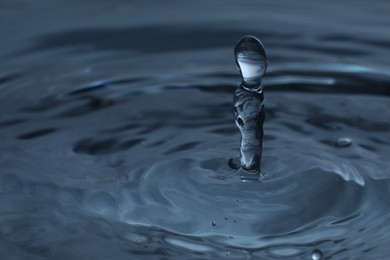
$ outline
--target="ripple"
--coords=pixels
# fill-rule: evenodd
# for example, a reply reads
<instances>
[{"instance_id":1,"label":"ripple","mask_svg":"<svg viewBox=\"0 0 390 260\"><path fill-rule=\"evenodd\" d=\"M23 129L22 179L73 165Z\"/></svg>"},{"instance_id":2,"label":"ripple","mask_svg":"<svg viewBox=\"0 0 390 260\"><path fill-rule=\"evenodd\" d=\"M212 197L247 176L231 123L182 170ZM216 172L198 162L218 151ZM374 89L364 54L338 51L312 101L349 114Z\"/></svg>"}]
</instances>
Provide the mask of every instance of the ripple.
<instances>
[{"instance_id":1,"label":"ripple","mask_svg":"<svg viewBox=\"0 0 390 260\"><path fill-rule=\"evenodd\" d=\"M38 138L47 135L56 131L58 130L55 128L43 128L45 129L35 130L37 131L28 132L24 134L18 136L18 139L24 140L28 140Z\"/></svg>"},{"instance_id":2,"label":"ripple","mask_svg":"<svg viewBox=\"0 0 390 260\"><path fill-rule=\"evenodd\" d=\"M20 77L22 75L20 74L8 74L4 75L0 75L0 85L7 83L9 83L9 82L14 80Z\"/></svg>"},{"instance_id":3,"label":"ripple","mask_svg":"<svg viewBox=\"0 0 390 260\"><path fill-rule=\"evenodd\" d=\"M266 179L261 182L242 182L240 176L236 171L229 169L222 158L209 161L204 153L182 158L156 163L144 174L137 190L142 196L138 206L122 213L122 217L125 222L156 226L165 230L183 235L210 236L232 236L237 238L228 243L233 246L244 247L260 247L270 243L277 245L278 237L283 238L290 233L297 237L307 235L306 239L300 242L308 243L314 239L319 239L318 235L323 230L325 238L329 238L330 232L318 226L333 222L335 226L344 222L340 219L345 219L359 209L363 200L362 183L351 174L345 174L345 168L338 168L336 162L329 166L324 166L317 157L306 155L305 163L293 168L289 167L297 154L286 151L286 155L280 154L280 158L288 157L288 153L295 155L284 161L276 158L266 157L264 161L273 163L265 163ZM161 214L176 217L172 218L162 218ZM270 235L275 238L273 242L269 242ZM316 238L309 235L315 230ZM224 176L224 178L213 178L217 175ZM341 235L340 230L336 234Z\"/></svg>"},{"instance_id":4,"label":"ripple","mask_svg":"<svg viewBox=\"0 0 390 260\"><path fill-rule=\"evenodd\" d=\"M388 62L389 44L387 2L382 0L369 7L364 1L340 3L336 6L331 3L283 2L284 8L272 1L218 2L193 2L170 1L162 5L156 1L145 4L141 1L106 3L95 1L93 7L80 3L78 9L68 8L69 1L59 1L54 5L26 5L22 9L18 0L2 4L0 17L4 38L0 54L2 58L0 137L0 255L5 259L35 259L42 258L65 259L239 259L383 259L390 254L390 166L388 162L390 121L390 76ZM262 175L249 175L229 167L228 160L239 156L239 132L234 124L231 111L232 94L240 79L234 67L232 48L237 39L248 33L262 38L269 54L270 65L264 81L266 113ZM16 12L22 18L14 23Z\"/></svg>"},{"instance_id":5,"label":"ripple","mask_svg":"<svg viewBox=\"0 0 390 260\"><path fill-rule=\"evenodd\" d=\"M144 139L135 139L123 141L119 142L118 140L114 139L105 139L95 140L91 138L87 138L77 142L73 150L77 153L84 153L92 155L109 154L129 149L134 146L142 142Z\"/></svg>"}]
</instances>

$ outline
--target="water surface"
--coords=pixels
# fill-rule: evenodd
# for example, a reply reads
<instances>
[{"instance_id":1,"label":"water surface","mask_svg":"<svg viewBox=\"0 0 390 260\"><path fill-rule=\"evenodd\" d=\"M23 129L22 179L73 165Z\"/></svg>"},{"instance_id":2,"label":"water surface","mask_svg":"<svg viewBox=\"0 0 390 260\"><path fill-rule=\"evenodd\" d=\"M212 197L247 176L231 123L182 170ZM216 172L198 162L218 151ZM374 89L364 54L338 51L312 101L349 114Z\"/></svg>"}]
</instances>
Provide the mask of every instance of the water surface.
<instances>
[{"instance_id":1,"label":"water surface","mask_svg":"<svg viewBox=\"0 0 390 260\"><path fill-rule=\"evenodd\" d=\"M319 251L325 259L382 259L389 255L390 231L390 166L387 159L390 153L389 51L390 35L385 0L369 6L364 1L315 3L304 1L288 4L268 1L184 3L173 1L163 6L156 2L130 4L123 1L60 1L56 4L4 1L1 5L0 27L2 38L0 73L1 106L0 123L0 255L5 259L158 259L311 259ZM233 46L245 34L255 34L265 44L269 65L264 83L266 117L261 178L229 168L228 160L239 155L240 134L232 117L232 93L241 80L234 64Z\"/></svg>"}]
</instances>

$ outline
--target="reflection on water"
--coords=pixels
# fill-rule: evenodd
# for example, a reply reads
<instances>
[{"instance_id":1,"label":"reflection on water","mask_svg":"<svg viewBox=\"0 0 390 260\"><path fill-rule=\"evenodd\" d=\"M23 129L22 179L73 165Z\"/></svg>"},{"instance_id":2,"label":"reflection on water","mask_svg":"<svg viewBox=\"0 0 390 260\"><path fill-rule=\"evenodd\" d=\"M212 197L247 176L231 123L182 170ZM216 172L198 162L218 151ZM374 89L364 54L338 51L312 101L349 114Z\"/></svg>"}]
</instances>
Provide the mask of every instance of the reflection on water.
<instances>
[{"instance_id":1,"label":"reflection on water","mask_svg":"<svg viewBox=\"0 0 390 260\"><path fill-rule=\"evenodd\" d=\"M382 259L389 254L390 230L390 168L387 157L390 152L390 109L389 94L387 14L379 10L388 4L379 0L376 6L365 6L362 0L349 4L295 2L282 7L273 2L249 2L242 4L228 1L215 12L216 3L183 4L175 1L162 7L156 3L149 6L117 0L109 4L101 1L72 4L68 1L59 1L56 6L6 1L1 4L0 29L7 39L2 40L0 80L1 100L0 141L0 255L5 259L39 259L43 257L59 259L144 259L226 259ZM269 66L264 82L266 95L262 176L258 178L228 167L228 160L238 154L240 133L234 124L231 112L233 90L240 82L234 63L232 48L239 37L249 33L259 36L267 47Z\"/></svg>"}]
</instances>

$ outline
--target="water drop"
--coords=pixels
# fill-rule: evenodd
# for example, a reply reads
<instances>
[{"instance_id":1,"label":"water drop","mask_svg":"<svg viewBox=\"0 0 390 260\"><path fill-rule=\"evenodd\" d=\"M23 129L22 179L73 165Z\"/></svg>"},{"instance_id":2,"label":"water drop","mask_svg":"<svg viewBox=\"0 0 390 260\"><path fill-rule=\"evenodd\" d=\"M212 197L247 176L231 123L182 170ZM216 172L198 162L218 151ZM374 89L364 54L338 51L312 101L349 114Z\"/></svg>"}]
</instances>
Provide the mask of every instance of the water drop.
<instances>
[{"instance_id":1,"label":"water drop","mask_svg":"<svg viewBox=\"0 0 390 260\"><path fill-rule=\"evenodd\" d=\"M234 50L236 61L237 66L240 72L242 79L242 83L243 87L250 91L262 92L262 83L261 81L264 75L267 68L267 59L264 48L261 42L256 37L252 36L245 36L236 43Z\"/></svg>"},{"instance_id":2,"label":"water drop","mask_svg":"<svg viewBox=\"0 0 390 260\"><path fill-rule=\"evenodd\" d=\"M212 223L212 226L216 226L216 222L214 220Z\"/></svg>"},{"instance_id":3,"label":"water drop","mask_svg":"<svg viewBox=\"0 0 390 260\"><path fill-rule=\"evenodd\" d=\"M339 138L336 142L336 146L339 147L347 147L351 145L352 144L352 140L348 138L344 137L345 138Z\"/></svg>"},{"instance_id":4,"label":"water drop","mask_svg":"<svg viewBox=\"0 0 390 260\"><path fill-rule=\"evenodd\" d=\"M229 256L230 253L229 249L226 253L226 256Z\"/></svg>"},{"instance_id":5,"label":"water drop","mask_svg":"<svg viewBox=\"0 0 390 260\"><path fill-rule=\"evenodd\" d=\"M315 249L312 254L312 260L318 260L322 259L323 254L320 250L316 249Z\"/></svg>"}]
</instances>

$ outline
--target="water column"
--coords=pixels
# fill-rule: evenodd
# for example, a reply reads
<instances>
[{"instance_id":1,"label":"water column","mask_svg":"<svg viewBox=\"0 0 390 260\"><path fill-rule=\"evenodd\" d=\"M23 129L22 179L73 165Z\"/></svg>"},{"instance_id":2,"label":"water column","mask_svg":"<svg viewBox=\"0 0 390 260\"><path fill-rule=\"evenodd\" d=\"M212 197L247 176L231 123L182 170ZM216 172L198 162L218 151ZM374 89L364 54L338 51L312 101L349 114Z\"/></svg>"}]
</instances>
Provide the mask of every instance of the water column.
<instances>
[{"instance_id":1,"label":"water column","mask_svg":"<svg viewBox=\"0 0 390 260\"><path fill-rule=\"evenodd\" d=\"M264 98L262 80L267 68L267 60L264 48L261 42L255 36L245 36L239 40L234 49L237 67L241 75L242 81L235 91L233 99L234 101L233 111L235 122L241 133L240 160L242 169L250 173L258 173L260 168L262 153L263 125L265 116L264 105Z\"/></svg>"}]
</instances>

